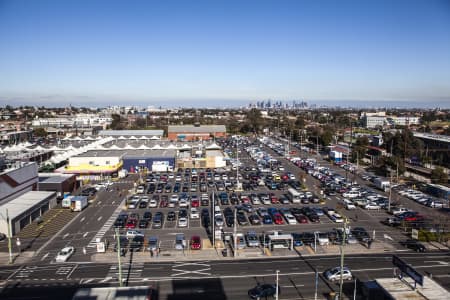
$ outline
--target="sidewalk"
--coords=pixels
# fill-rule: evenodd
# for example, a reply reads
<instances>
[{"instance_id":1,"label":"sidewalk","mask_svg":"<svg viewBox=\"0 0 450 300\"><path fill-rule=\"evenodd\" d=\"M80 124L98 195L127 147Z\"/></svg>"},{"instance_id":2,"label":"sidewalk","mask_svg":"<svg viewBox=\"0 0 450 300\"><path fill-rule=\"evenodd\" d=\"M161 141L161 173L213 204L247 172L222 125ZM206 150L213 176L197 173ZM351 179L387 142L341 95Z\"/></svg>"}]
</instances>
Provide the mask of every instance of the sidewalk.
<instances>
[{"instance_id":1,"label":"sidewalk","mask_svg":"<svg viewBox=\"0 0 450 300\"><path fill-rule=\"evenodd\" d=\"M17 265L23 264L29 262L33 257L35 253L35 251L24 251L19 256L17 252L13 252L12 254L12 258L13 262L12 264ZM9 253L7 252L0 252L0 265L9 265Z\"/></svg>"},{"instance_id":2,"label":"sidewalk","mask_svg":"<svg viewBox=\"0 0 450 300\"><path fill-rule=\"evenodd\" d=\"M260 259L265 257L276 258L298 257L302 256L311 257L318 255L340 255L340 245L328 245L330 246L318 247L316 254L310 246L296 247L294 251L285 250L267 251L263 254L261 248L248 248L244 250L238 250L236 258L229 252L225 258L222 254L222 249L205 249L193 251L188 250L184 251L176 250L162 251L160 255L151 257L150 252L146 251L133 253L133 262L162 262L185 261L198 261L221 260L248 259ZM395 249L391 244L380 242L374 242L369 250L366 246L360 244L350 245L346 245L344 248L346 254L357 254L380 253L395 251ZM91 256L91 261L102 263L118 262L117 253L109 251L105 253L97 253ZM127 263L130 259L130 254L128 251L126 256L121 257L122 263Z\"/></svg>"}]
</instances>

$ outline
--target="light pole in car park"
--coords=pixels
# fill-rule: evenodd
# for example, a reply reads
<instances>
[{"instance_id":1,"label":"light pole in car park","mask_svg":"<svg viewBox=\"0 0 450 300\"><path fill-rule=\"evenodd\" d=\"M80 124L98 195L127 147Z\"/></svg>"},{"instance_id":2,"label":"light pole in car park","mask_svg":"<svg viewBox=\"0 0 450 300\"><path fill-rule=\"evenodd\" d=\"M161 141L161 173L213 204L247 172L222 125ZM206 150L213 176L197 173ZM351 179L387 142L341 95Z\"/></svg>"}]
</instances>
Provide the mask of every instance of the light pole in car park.
<instances>
[{"instance_id":1,"label":"light pole in car park","mask_svg":"<svg viewBox=\"0 0 450 300\"><path fill-rule=\"evenodd\" d=\"M12 250L12 242L11 225L11 221L9 217L8 209L6 209L5 212L6 216L3 216L3 214L0 214L0 215L2 218L2 219L6 220L7 225L8 229L8 235L7 233L8 243L9 260L9 264L11 264L13 263Z\"/></svg>"},{"instance_id":2,"label":"light pole in car park","mask_svg":"<svg viewBox=\"0 0 450 300\"><path fill-rule=\"evenodd\" d=\"M346 238L347 230L348 220L345 216L344 221L343 234L341 243L340 248L341 255L340 262L340 276L339 295L339 299L342 299L343 285L343 279L344 259L344 246Z\"/></svg>"},{"instance_id":3,"label":"light pole in car park","mask_svg":"<svg viewBox=\"0 0 450 300\"><path fill-rule=\"evenodd\" d=\"M279 295L279 275L280 271L278 270L276 270L276 286L275 299L278 300L279 298L278 299Z\"/></svg>"}]
</instances>

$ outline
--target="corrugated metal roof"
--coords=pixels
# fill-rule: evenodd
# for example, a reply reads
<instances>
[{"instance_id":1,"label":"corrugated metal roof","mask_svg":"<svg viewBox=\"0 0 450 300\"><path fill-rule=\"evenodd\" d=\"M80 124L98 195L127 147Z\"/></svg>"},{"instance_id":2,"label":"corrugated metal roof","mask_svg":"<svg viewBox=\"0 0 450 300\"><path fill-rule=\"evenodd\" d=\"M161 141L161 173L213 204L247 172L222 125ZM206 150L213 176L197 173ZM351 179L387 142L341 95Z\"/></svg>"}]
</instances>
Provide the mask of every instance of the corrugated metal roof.
<instances>
[{"instance_id":1,"label":"corrugated metal roof","mask_svg":"<svg viewBox=\"0 0 450 300\"><path fill-rule=\"evenodd\" d=\"M99 130L99 135L110 136L135 136L139 137L140 136L162 136L164 132L163 130L101 130L100 132Z\"/></svg>"},{"instance_id":2,"label":"corrugated metal roof","mask_svg":"<svg viewBox=\"0 0 450 300\"><path fill-rule=\"evenodd\" d=\"M133 157L175 157L176 153L176 150L169 149L155 150L150 149L144 150L137 149L135 150L122 149L124 150L93 150L82 153L73 157L113 157L117 156L117 157L121 156L130 158Z\"/></svg>"},{"instance_id":3,"label":"corrugated metal roof","mask_svg":"<svg viewBox=\"0 0 450 300\"><path fill-rule=\"evenodd\" d=\"M200 133L207 133L222 132L226 132L226 128L225 125L203 125L196 127L198 126L190 125L170 125L172 126L168 126L168 132L171 133L176 133L178 132L183 133L187 132Z\"/></svg>"},{"instance_id":4,"label":"corrugated metal roof","mask_svg":"<svg viewBox=\"0 0 450 300\"><path fill-rule=\"evenodd\" d=\"M32 208L33 206L40 205L40 203L50 198L56 194L55 192L39 191L30 191L1 206L0 207L0 213L2 216L6 216L6 210L8 210L8 215L11 220L22 214L24 212Z\"/></svg>"}]
</instances>

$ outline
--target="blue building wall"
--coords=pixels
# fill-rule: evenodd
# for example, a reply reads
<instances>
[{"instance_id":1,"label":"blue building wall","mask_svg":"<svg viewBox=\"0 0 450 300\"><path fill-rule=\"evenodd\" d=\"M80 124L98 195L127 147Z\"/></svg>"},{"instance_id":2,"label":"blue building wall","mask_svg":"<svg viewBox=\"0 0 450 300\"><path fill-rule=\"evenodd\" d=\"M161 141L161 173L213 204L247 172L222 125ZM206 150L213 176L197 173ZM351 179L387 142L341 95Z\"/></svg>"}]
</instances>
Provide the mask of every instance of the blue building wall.
<instances>
[{"instance_id":1,"label":"blue building wall","mask_svg":"<svg viewBox=\"0 0 450 300\"><path fill-rule=\"evenodd\" d=\"M147 158L143 157L139 158L131 157L124 157L123 160L123 169L125 169L130 172L136 168L138 166L141 168L147 168L148 170L152 170L152 166L154 162L166 161L173 169L175 166L175 158L159 157L155 157Z\"/></svg>"}]
</instances>

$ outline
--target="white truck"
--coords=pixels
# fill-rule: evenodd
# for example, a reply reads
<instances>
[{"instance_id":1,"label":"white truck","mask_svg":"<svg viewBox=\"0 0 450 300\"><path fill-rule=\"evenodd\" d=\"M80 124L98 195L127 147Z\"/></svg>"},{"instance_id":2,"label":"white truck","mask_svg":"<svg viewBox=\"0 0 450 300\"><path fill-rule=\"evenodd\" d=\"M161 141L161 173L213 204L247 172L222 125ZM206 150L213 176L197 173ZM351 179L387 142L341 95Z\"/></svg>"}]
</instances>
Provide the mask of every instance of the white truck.
<instances>
[{"instance_id":1,"label":"white truck","mask_svg":"<svg viewBox=\"0 0 450 300\"><path fill-rule=\"evenodd\" d=\"M72 198L71 201L70 207L72 211L81 211L85 208L86 208L88 204L88 200L86 196L76 196Z\"/></svg>"},{"instance_id":2,"label":"white truck","mask_svg":"<svg viewBox=\"0 0 450 300\"><path fill-rule=\"evenodd\" d=\"M388 179L384 178L376 177L373 182L375 186L379 189L384 191L388 191L390 187L390 181Z\"/></svg>"},{"instance_id":3,"label":"white truck","mask_svg":"<svg viewBox=\"0 0 450 300\"><path fill-rule=\"evenodd\" d=\"M67 197L62 199L61 204L63 208L69 208L71 207L71 203L72 199L76 196L69 196Z\"/></svg>"}]
</instances>

